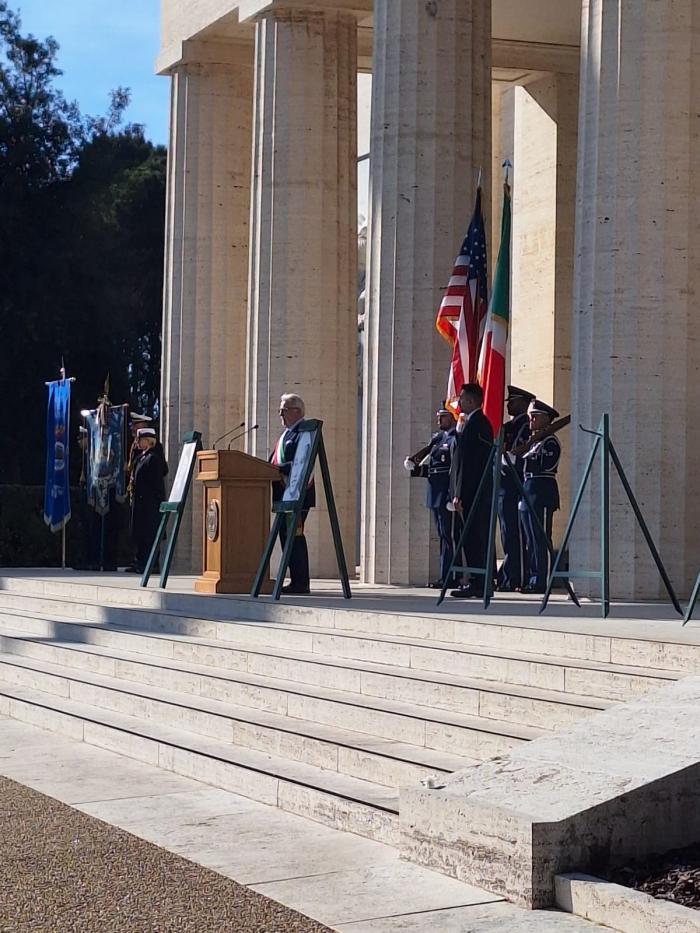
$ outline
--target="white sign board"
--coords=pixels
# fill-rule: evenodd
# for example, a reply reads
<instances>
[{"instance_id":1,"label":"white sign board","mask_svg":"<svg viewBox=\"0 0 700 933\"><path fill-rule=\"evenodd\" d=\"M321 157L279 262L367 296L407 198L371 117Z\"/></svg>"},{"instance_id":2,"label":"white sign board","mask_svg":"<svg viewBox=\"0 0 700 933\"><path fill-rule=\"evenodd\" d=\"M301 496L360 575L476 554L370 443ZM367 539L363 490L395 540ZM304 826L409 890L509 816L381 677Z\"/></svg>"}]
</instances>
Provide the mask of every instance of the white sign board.
<instances>
[{"instance_id":1,"label":"white sign board","mask_svg":"<svg viewBox=\"0 0 700 933\"><path fill-rule=\"evenodd\" d=\"M183 501L187 491L188 478L190 477L197 448L197 443L193 441L185 444L181 454L174 482L169 495L168 501L172 503L180 503Z\"/></svg>"}]
</instances>

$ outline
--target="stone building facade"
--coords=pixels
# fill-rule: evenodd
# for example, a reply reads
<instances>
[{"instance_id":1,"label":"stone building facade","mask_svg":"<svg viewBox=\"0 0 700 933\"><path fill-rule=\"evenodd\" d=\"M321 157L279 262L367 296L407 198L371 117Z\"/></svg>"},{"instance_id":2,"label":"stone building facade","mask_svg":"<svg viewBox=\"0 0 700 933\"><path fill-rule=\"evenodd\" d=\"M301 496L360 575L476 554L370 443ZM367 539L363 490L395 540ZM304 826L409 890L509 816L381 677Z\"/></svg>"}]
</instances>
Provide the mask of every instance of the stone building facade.
<instances>
[{"instance_id":1,"label":"stone building facade","mask_svg":"<svg viewBox=\"0 0 700 933\"><path fill-rule=\"evenodd\" d=\"M561 485L576 484L591 441L577 426L595 427L603 410L610 413L614 440L674 582L685 590L700 558L700 422L693 410L700 393L700 317L696 297L700 181L692 166L700 127L700 0L162 0L162 44L157 70L172 82L164 303L162 429L171 460L183 433L195 426L210 441L242 420L260 427L245 440L247 451L265 457L278 433L277 403L282 390L302 393L310 414L322 418L347 553L352 554L357 533L361 578L369 583L424 584L435 558L421 484L405 479L402 458L424 444L446 381L448 354L433 326L439 296L469 219L478 170L493 208L488 220L492 260L496 251L503 158L513 161L513 269L510 371L513 379L573 416ZM371 73L370 182L362 373L362 431L357 430L357 74ZM660 588L633 518L614 485L612 591L619 598L655 597ZM595 486L579 520L572 562L593 568L598 561L598 497ZM333 555L322 502L309 534L314 573L333 575ZM195 511L184 536L195 564L200 543Z\"/></svg>"}]
</instances>

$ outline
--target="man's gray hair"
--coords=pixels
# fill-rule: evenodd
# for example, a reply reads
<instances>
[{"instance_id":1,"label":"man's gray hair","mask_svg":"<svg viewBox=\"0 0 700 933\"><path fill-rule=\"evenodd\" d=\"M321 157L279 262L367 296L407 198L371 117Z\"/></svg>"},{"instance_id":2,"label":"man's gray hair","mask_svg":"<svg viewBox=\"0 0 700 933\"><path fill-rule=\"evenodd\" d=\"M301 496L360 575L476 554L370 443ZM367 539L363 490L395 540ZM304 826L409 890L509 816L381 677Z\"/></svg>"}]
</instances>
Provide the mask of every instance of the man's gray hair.
<instances>
[{"instance_id":1,"label":"man's gray hair","mask_svg":"<svg viewBox=\"0 0 700 933\"><path fill-rule=\"evenodd\" d=\"M303 418L305 414L305 404L302 398L295 394L282 394L280 401L281 406L298 408L300 411Z\"/></svg>"}]
</instances>

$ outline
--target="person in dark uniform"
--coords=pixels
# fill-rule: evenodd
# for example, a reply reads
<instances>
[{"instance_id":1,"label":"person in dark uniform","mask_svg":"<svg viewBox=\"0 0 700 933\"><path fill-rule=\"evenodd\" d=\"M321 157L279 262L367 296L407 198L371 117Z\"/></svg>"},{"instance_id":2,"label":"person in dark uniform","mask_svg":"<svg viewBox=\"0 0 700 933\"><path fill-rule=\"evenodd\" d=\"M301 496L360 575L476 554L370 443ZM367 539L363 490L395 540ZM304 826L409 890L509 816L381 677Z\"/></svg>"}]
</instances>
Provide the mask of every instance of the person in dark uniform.
<instances>
[{"instance_id":1,"label":"person in dark uniform","mask_svg":"<svg viewBox=\"0 0 700 933\"><path fill-rule=\"evenodd\" d=\"M140 429L149 427L153 427L152 423L153 419L145 413L129 412L129 428L132 440L128 455L127 468L127 493L129 504L133 499L133 484L136 461L142 452L137 443L137 434Z\"/></svg>"},{"instance_id":2,"label":"person in dark uniform","mask_svg":"<svg viewBox=\"0 0 700 933\"><path fill-rule=\"evenodd\" d=\"M453 560L454 550L461 532L461 521L456 513L448 510L448 505L451 501L449 494L449 478L452 455L456 434L456 423L453 413L443 406L436 412L438 423L438 431L432 436L428 445L403 462L406 468L416 476L416 469L421 467L427 460L427 481L426 506L431 510L440 542L440 579L427 585L430 587L442 589ZM458 582L456 578L447 581L447 585L456 586Z\"/></svg>"},{"instance_id":3,"label":"person in dark uniform","mask_svg":"<svg viewBox=\"0 0 700 933\"><path fill-rule=\"evenodd\" d=\"M285 429L280 437L274 450L269 459L272 464L277 467L281 474L280 482L273 482L273 501L278 502L283 498L287 478L290 474L299 440L299 424L304 419L305 407L303 400L297 394L283 394L280 400L279 416ZM304 595L310 593L310 578L308 548L304 532L304 526L310 509L315 506L315 484L312 476L306 491L302 510L299 514L289 565L290 583L282 587L282 593L289 595ZM287 526L285 522L281 526L280 537L283 549L287 539Z\"/></svg>"},{"instance_id":4,"label":"person in dark uniform","mask_svg":"<svg viewBox=\"0 0 700 933\"><path fill-rule=\"evenodd\" d=\"M142 428L137 431L136 443L141 451L135 461L130 520L130 531L135 550L135 561L126 571L142 573L145 568L160 522L160 505L165 499L165 487L164 478L168 471L161 447L157 444L155 428ZM154 568L159 564L157 556Z\"/></svg>"},{"instance_id":5,"label":"person in dark uniform","mask_svg":"<svg viewBox=\"0 0 700 933\"><path fill-rule=\"evenodd\" d=\"M509 470L502 468L498 502L498 513L504 559L498 573L498 590L504 592L514 592L523 586L523 533L519 510L520 492ZM510 420L504 424L504 450L503 459L511 462L522 483L523 477L524 461L522 457L509 453L529 440L530 434L528 407L531 401L535 398L534 394L509 384L506 402Z\"/></svg>"},{"instance_id":6,"label":"person in dark uniform","mask_svg":"<svg viewBox=\"0 0 700 933\"><path fill-rule=\"evenodd\" d=\"M530 505L530 510L522 500L520 506L527 547L527 569L523 592L545 593L549 567L549 553L531 513L531 509L544 529L551 547L553 514L560 506L559 491L556 477L561 451L560 442L554 434L538 438L560 414L557 410L535 398L528 407L532 445L524 455L524 490Z\"/></svg>"},{"instance_id":7,"label":"person in dark uniform","mask_svg":"<svg viewBox=\"0 0 700 933\"><path fill-rule=\"evenodd\" d=\"M490 422L482 410L483 392L478 384L470 383L462 386L459 399L462 427L458 424L450 474L450 494L455 509L466 520L477 492L493 443L493 432ZM484 484L465 543L464 550L467 565L476 568L485 568L488 542L488 530L492 484L490 475ZM455 598L483 597L485 578L479 574L449 594Z\"/></svg>"}]
</instances>

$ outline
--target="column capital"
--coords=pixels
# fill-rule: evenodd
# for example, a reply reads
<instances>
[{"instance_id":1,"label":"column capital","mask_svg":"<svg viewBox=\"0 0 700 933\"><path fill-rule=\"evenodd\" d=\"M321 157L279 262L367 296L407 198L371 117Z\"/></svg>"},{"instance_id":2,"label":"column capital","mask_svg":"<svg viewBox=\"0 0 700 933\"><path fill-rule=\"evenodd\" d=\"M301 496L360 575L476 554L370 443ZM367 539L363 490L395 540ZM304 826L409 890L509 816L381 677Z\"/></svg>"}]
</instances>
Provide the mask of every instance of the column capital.
<instances>
[{"instance_id":1,"label":"column capital","mask_svg":"<svg viewBox=\"0 0 700 933\"><path fill-rule=\"evenodd\" d=\"M210 40L190 39L178 41L162 51L156 61L156 74L169 75L178 67L190 65L235 65L250 60L251 51L254 40L253 30L248 27L241 35L228 39L214 39Z\"/></svg>"},{"instance_id":2,"label":"column capital","mask_svg":"<svg viewBox=\"0 0 700 933\"><path fill-rule=\"evenodd\" d=\"M294 13L343 13L362 18L369 16L373 10L373 0L240 0L238 7L239 22L244 22L256 19L265 14L277 12Z\"/></svg>"}]
</instances>

